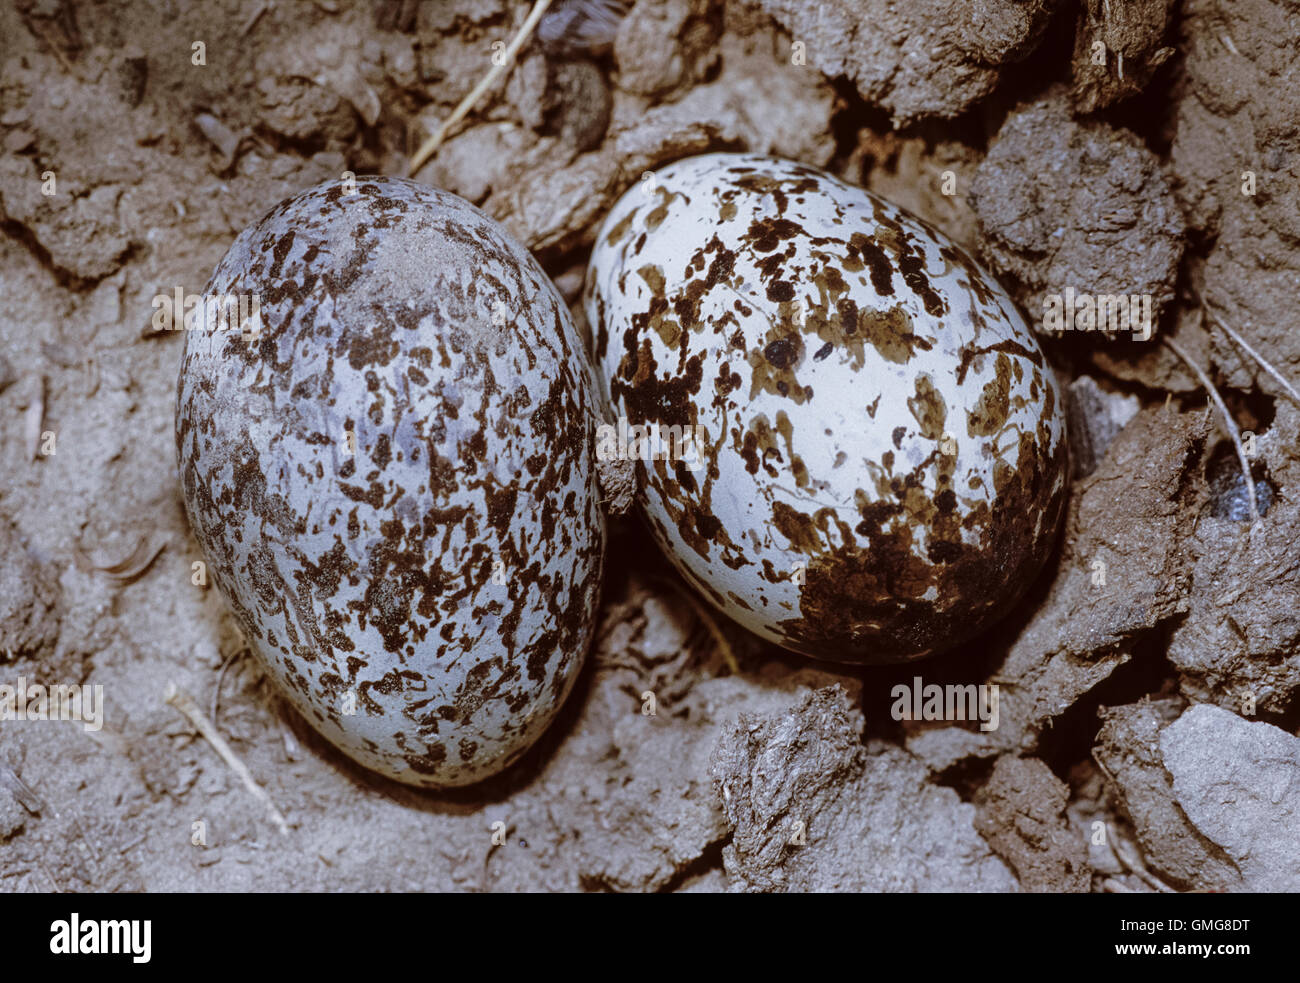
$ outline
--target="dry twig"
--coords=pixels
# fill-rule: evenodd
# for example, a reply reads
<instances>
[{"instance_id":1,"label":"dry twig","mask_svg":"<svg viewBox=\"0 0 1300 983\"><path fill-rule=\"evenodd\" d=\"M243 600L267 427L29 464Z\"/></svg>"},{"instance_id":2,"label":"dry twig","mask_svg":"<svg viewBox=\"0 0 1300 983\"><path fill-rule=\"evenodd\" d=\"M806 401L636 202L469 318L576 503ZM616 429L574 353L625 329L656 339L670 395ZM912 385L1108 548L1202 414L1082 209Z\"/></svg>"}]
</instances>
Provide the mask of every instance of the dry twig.
<instances>
[{"instance_id":1,"label":"dry twig","mask_svg":"<svg viewBox=\"0 0 1300 983\"><path fill-rule=\"evenodd\" d=\"M1233 329L1212 310L1200 292L1193 288L1193 292L1197 299L1204 314L1224 331L1237 344L1242 348L1272 377L1281 385L1294 402L1300 405L1300 395L1275 367L1261 355L1239 334Z\"/></svg>"},{"instance_id":2,"label":"dry twig","mask_svg":"<svg viewBox=\"0 0 1300 983\"><path fill-rule=\"evenodd\" d=\"M1248 459L1238 433L1236 431L1236 425L1225 404L1209 376L1187 355L1185 351L1165 335L1162 340L1194 373L1203 385L1225 421L1225 428L1237 454L1248 491L1252 525L1258 523L1260 517L1257 506L1256 488Z\"/></svg>"},{"instance_id":3,"label":"dry twig","mask_svg":"<svg viewBox=\"0 0 1300 983\"><path fill-rule=\"evenodd\" d=\"M130 583L142 576L167 545L165 538L152 545L149 536L142 535L133 550L120 561L106 564L97 563L86 551L77 546L74 555L74 560L79 569L85 572L98 571L122 583Z\"/></svg>"},{"instance_id":4,"label":"dry twig","mask_svg":"<svg viewBox=\"0 0 1300 983\"><path fill-rule=\"evenodd\" d=\"M212 700L211 717L214 727L218 720L220 700L223 682L227 671L234 662L244 653L245 649L241 647L230 654L222 663Z\"/></svg>"},{"instance_id":5,"label":"dry twig","mask_svg":"<svg viewBox=\"0 0 1300 983\"><path fill-rule=\"evenodd\" d=\"M265 804L273 820L283 835L289 835L289 828L285 819L271 800L268 794L255 780L250 771L212 724L202 713L188 693L172 684L168 684L164 700L186 716L199 732L213 747L230 768L241 780L248 791Z\"/></svg>"},{"instance_id":6,"label":"dry twig","mask_svg":"<svg viewBox=\"0 0 1300 983\"><path fill-rule=\"evenodd\" d=\"M739 663L732 647L710 612L705 608L704 604L695 597L682 585L668 577L656 577L655 579L671 587L686 600L699 620L711 636L731 673L736 676L741 675Z\"/></svg>"},{"instance_id":7,"label":"dry twig","mask_svg":"<svg viewBox=\"0 0 1300 983\"><path fill-rule=\"evenodd\" d=\"M408 174L413 176L433 154L444 140L451 129L465 117L484 94L505 72L513 63L515 57L550 4L551 0L537 0L518 33L505 50L500 64L495 64L468 95L462 100L438 129L419 149L410 162Z\"/></svg>"}]
</instances>

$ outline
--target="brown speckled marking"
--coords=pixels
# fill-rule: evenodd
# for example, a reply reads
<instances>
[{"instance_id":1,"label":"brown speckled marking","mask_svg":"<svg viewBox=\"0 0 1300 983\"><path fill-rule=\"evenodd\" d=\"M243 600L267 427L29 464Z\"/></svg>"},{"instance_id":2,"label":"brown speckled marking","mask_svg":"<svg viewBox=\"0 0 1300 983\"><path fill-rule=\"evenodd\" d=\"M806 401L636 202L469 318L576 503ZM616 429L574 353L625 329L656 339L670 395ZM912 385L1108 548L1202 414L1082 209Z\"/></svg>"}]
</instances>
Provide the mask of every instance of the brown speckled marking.
<instances>
[{"instance_id":1,"label":"brown speckled marking","mask_svg":"<svg viewBox=\"0 0 1300 983\"><path fill-rule=\"evenodd\" d=\"M643 474L644 507L651 529L684 575L721 609L760 635L816 657L846 661L888 661L917 657L967 638L1005 610L1032 580L1052 544L1065 501L1064 428L1053 380L1031 334L1003 290L966 253L927 224L882 200L808 167L753 155L718 154L676 162L658 173L653 229L636 188L615 206L593 253L586 301L613 408L634 423L701 425L717 438L705 446L705 469L696 475L658 460ZM655 273L632 280L621 272L649 268ZM803 584L791 574L802 564Z\"/></svg>"},{"instance_id":2,"label":"brown speckled marking","mask_svg":"<svg viewBox=\"0 0 1300 983\"><path fill-rule=\"evenodd\" d=\"M340 184L323 184L283 203L239 236L213 273L204 293L260 293L263 329L256 345L234 333L188 332L179 381L176 433L186 509L216 582L270 673L318 730L356 760L401 781L435 787L465 785L501 770L525 751L552 719L573 683L590 639L603 559L604 531L590 438L595 408L581 343L555 290L532 258L484 215L457 197L403 179L365 178L346 196ZM356 715L341 712L347 693L355 695ZM356 454L348 452L346 432L355 433Z\"/></svg>"}]
</instances>

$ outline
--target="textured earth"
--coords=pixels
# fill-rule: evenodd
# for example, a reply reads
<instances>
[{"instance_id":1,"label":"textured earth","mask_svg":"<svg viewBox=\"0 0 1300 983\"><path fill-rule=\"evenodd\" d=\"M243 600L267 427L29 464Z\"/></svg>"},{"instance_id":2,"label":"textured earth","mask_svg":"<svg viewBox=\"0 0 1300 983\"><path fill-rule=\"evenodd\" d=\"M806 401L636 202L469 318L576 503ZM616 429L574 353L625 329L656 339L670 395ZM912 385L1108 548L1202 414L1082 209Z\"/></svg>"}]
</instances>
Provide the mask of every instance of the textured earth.
<instances>
[{"instance_id":1,"label":"textured earth","mask_svg":"<svg viewBox=\"0 0 1300 983\"><path fill-rule=\"evenodd\" d=\"M529 5L498 0L218 0L202 5L146 0L18 0L0 5L0 771L0 891L623 891L942 890L1143 892L1300 889L1293 789L1300 786L1300 444L1300 335L1291 328L1300 257L1300 9L1293 0L942 2L743 0L555 1L532 38L412 178L472 201L531 252L589 340L580 294L601 221L645 173L699 153L748 151L825 170L913 212L991 269L1033 325L1047 295L1150 294L1157 324L1147 341L1080 331L1038 340L1059 384L1074 454L1059 539L1025 595L994 627L947 652L906 666L846 667L792 655L720 615L672 568L635 515L612 517L591 650L551 728L506 772L464 789L417 790L364 769L320 737L250 654L256 636L193 566L205 560L175 457L176 388L186 335L154 327L157 298L200 293L239 234L292 194L351 175L405 175L420 144L454 113L523 24ZM86 685L100 712L83 721L7 711L36 687ZM996 721L899 698L917 687L986 695Z\"/></svg>"}]
</instances>

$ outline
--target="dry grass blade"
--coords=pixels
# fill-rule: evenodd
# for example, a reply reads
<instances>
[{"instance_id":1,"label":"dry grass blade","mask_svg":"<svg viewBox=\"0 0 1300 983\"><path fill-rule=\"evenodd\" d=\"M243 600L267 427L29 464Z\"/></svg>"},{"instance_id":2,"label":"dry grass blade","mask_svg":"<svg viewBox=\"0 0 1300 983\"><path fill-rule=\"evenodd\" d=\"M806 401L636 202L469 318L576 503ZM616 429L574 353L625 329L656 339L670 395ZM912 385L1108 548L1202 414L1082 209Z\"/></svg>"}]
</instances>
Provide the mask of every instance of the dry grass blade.
<instances>
[{"instance_id":1,"label":"dry grass blade","mask_svg":"<svg viewBox=\"0 0 1300 983\"><path fill-rule=\"evenodd\" d=\"M162 540L155 546L151 546L147 536L142 536L136 546L128 556L118 562L105 565L97 563L83 550L78 547L76 554L78 567L84 571L98 571L124 583L130 583L142 575L151 565L166 546L166 541Z\"/></svg>"},{"instance_id":2,"label":"dry grass blade","mask_svg":"<svg viewBox=\"0 0 1300 983\"><path fill-rule=\"evenodd\" d=\"M1112 853L1121 865L1158 893L1177 893L1175 890L1148 871L1137 849L1125 839L1116 834L1110 843Z\"/></svg>"},{"instance_id":3,"label":"dry grass blade","mask_svg":"<svg viewBox=\"0 0 1300 983\"><path fill-rule=\"evenodd\" d=\"M19 803L30 813L34 815L40 815L43 809L48 808L37 793L19 777L15 770L4 761L0 759L0 785L8 789Z\"/></svg>"},{"instance_id":4,"label":"dry grass blade","mask_svg":"<svg viewBox=\"0 0 1300 983\"><path fill-rule=\"evenodd\" d=\"M501 63L494 65L475 87L458 105L438 129L419 149L410 162L408 174L413 176L436 151L452 128L464 118L488 90L505 72L513 63L515 57L550 4L551 0L537 0L518 33L505 50Z\"/></svg>"},{"instance_id":5,"label":"dry grass blade","mask_svg":"<svg viewBox=\"0 0 1300 983\"><path fill-rule=\"evenodd\" d=\"M188 693L170 683L163 699L184 715L213 747L224 761L239 778L250 793L265 804L272 819L282 835L289 835L289 828L286 820L271 800L268 794L256 781L247 767L231 748L215 727L202 713Z\"/></svg>"},{"instance_id":6,"label":"dry grass blade","mask_svg":"<svg viewBox=\"0 0 1300 983\"><path fill-rule=\"evenodd\" d=\"M228 670L245 652L245 648L240 648L231 653L224 661L221 667L212 700L211 716L214 726L218 720L220 700L224 679Z\"/></svg>"},{"instance_id":7,"label":"dry grass blade","mask_svg":"<svg viewBox=\"0 0 1300 983\"><path fill-rule=\"evenodd\" d=\"M668 577L655 577L654 579L669 586L685 599L699 620L704 626L712 638L732 675L739 676L741 672L738 660L732 647L710 612L706 608L704 604L695 597L682 585Z\"/></svg>"},{"instance_id":8,"label":"dry grass blade","mask_svg":"<svg viewBox=\"0 0 1300 983\"><path fill-rule=\"evenodd\" d=\"M1194 373L1203 385L1225 421L1225 429L1235 448L1241 467L1248 492L1252 524L1252 528L1260 519L1257 505L1256 489L1249 462L1239 435L1236 431L1236 425L1219 393L1207 374L1174 342L1167 337L1162 337L1163 341Z\"/></svg>"},{"instance_id":9,"label":"dry grass blade","mask_svg":"<svg viewBox=\"0 0 1300 983\"><path fill-rule=\"evenodd\" d=\"M1300 405L1300 394L1282 375L1278 370L1261 355L1239 334L1224 321L1213 311L1199 291L1192 288L1204 314L1225 332L1233 341L1247 352L1265 371L1281 385L1294 402Z\"/></svg>"},{"instance_id":10,"label":"dry grass blade","mask_svg":"<svg viewBox=\"0 0 1300 983\"><path fill-rule=\"evenodd\" d=\"M255 7L244 23L239 32L241 38L246 37L267 9L267 3L263 0L259 0Z\"/></svg>"},{"instance_id":11,"label":"dry grass blade","mask_svg":"<svg viewBox=\"0 0 1300 983\"><path fill-rule=\"evenodd\" d=\"M41 23L28 15L23 15L24 22L32 33L43 41L68 74L80 82L86 81L49 30Z\"/></svg>"},{"instance_id":12,"label":"dry grass blade","mask_svg":"<svg viewBox=\"0 0 1300 983\"><path fill-rule=\"evenodd\" d=\"M26 383L28 392L23 418L24 445L27 451L29 460L39 460L44 423L45 401L45 378L41 375L28 376Z\"/></svg>"}]
</instances>

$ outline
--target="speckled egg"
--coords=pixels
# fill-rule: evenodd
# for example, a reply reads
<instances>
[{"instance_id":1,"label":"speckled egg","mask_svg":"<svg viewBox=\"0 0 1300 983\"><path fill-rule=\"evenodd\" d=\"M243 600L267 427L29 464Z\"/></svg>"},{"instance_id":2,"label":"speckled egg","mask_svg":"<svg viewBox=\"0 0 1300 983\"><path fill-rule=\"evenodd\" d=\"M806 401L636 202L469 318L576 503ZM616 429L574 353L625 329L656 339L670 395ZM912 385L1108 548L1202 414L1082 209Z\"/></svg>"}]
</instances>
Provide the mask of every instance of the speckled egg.
<instances>
[{"instance_id":1,"label":"speckled egg","mask_svg":"<svg viewBox=\"0 0 1300 983\"><path fill-rule=\"evenodd\" d=\"M1066 446L1061 401L1052 372L1016 307L992 276L936 229L892 204L813 168L753 154L711 154L676 162L647 177L623 196L600 228L587 276L587 308L611 414L647 440L635 446L644 513L656 538L686 578L727 615L762 637L816 658L848 662L889 662L921 657L965 641L1007 610L1035 578L1052 546L1066 495ZM699 461L670 453L685 443L649 439L655 431L665 438L691 433Z\"/></svg>"},{"instance_id":2,"label":"speckled egg","mask_svg":"<svg viewBox=\"0 0 1300 983\"><path fill-rule=\"evenodd\" d=\"M241 332L210 316L186 333L175 430L185 506L216 583L269 674L316 730L357 762L402 782L434 788L469 784L508 767L542 734L571 689L592 635L606 537L590 438L596 390L589 363L563 302L538 264L492 220L454 195L399 178L366 178L317 186L280 204L235 240L204 289L204 298L255 297L258 323Z\"/></svg>"}]
</instances>

